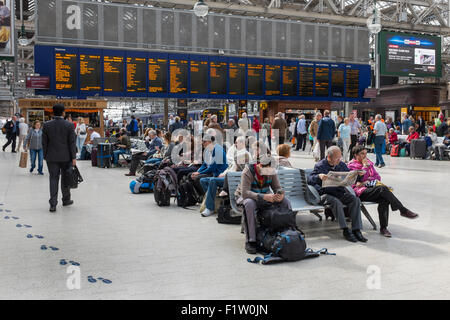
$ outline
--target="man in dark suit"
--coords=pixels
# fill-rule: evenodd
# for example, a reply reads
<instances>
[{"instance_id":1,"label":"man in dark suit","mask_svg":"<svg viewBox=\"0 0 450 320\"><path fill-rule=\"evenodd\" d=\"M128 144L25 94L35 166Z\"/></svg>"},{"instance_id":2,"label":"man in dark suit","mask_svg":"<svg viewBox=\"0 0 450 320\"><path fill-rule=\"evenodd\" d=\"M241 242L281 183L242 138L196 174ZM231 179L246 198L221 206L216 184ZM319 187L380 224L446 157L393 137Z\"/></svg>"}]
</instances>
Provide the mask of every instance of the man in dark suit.
<instances>
[{"instance_id":1,"label":"man in dark suit","mask_svg":"<svg viewBox=\"0 0 450 320\"><path fill-rule=\"evenodd\" d=\"M332 141L336 133L336 129L334 121L330 117L330 113L329 109L324 111L324 116L319 123L317 138L320 148L320 158L322 161L325 157L325 149L332 147Z\"/></svg>"},{"instance_id":2,"label":"man in dark suit","mask_svg":"<svg viewBox=\"0 0 450 320\"><path fill-rule=\"evenodd\" d=\"M57 104L53 107L54 119L43 124L43 133L42 137L44 157L47 163L50 179L50 212L56 211L58 192L58 186L61 174L61 185L63 206L67 206L73 204L71 197L70 190L66 183L65 172L69 168L76 165L76 136L72 124L64 120L64 105Z\"/></svg>"},{"instance_id":3,"label":"man in dark suit","mask_svg":"<svg viewBox=\"0 0 450 320\"><path fill-rule=\"evenodd\" d=\"M4 152L8 146L12 143L12 153L16 153L16 139L19 134L19 123L16 116L13 116L12 120L7 122L5 125L7 142L2 148Z\"/></svg>"}]
</instances>

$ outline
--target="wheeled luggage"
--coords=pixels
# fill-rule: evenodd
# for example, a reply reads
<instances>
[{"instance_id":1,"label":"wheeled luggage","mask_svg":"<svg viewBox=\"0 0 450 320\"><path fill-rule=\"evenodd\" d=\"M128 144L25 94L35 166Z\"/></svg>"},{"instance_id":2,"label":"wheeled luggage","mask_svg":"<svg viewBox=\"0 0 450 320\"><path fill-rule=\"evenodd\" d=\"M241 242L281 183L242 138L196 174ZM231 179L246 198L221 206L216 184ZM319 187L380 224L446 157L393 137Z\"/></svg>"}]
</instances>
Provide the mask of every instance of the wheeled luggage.
<instances>
[{"instance_id":1,"label":"wheeled luggage","mask_svg":"<svg viewBox=\"0 0 450 320\"><path fill-rule=\"evenodd\" d=\"M410 146L410 158L420 158L425 159L426 157L426 153L427 149L426 142L424 139L414 139L416 140L412 140Z\"/></svg>"},{"instance_id":2,"label":"wheeled luggage","mask_svg":"<svg viewBox=\"0 0 450 320\"><path fill-rule=\"evenodd\" d=\"M91 163L93 167L96 167L97 165L97 148L92 148L91 155Z\"/></svg>"},{"instance_id":3,"label":"wheeled luggage","mask_svg":"<svg viewBox=\"0 0 450 320\"><path fill-rule=\"evenodd\" d=\"M97 166L100 168L105 168L105 167L109 168L111 167L112 159L112 144L106 143L99 143L97 149Z\"/></svg>"}]
</instances>

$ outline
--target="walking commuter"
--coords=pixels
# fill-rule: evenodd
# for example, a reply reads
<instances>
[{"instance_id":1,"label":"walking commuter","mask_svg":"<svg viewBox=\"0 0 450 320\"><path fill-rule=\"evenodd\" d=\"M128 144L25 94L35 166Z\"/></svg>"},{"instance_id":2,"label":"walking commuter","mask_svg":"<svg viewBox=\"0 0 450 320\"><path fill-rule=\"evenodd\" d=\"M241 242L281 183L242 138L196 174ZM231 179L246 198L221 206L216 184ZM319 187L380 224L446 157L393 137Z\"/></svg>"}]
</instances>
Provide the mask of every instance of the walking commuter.
<instances>
[{"instance_id":1,"label":"walking commuter","mask_svg":"<svg viewBox=\"0 0 450 320\"><path fill-rule=\"evenodd\" d=\"M244 112L241 119L239 119L238 124L239 128L243 133L244 135L250 128L250 121L247 116L247 113Z\"/></svg>"},{"instance_id":2,"label":"walking commuter","mask_svg":"<svg viewBox=\"0 0 450 320\"><path fill-rule=\"evenodd\" d=\"M329 110L325 110L323 119L320 121L318 130L317 139L319 143L320 147L320 160L324 159L325 157L325 148L330 148L332 145L332 141L335 135L336 130L334 121L328 116L330 116L330 112Z\"/></svg>"},{"instance_id":3,"label":"walking commuter","mask_svg":"<svg viewBox=\"0 0 450 320\"><path fill-rule=\"evenodd\" d=\"M38 158L38 171L39 175L43 175L43 153L42 136L42 132L41 125L40 121L36 120L28 134L25 138L23 143L23 147L24 151L30 150L30 159L31 165L30 172L31 174L36 166L36 158Z\"/></svg>"},{"instance_id":4,"label":"walking commuter","mask_svg":"<svg viewBox=\"0 0 450 320\"><path fill-rule=\"evenodd\" d=\"M50 212L55 212L58 201L58 186L61 175L61 180L62 202L63 206L68 206L73 204L71 197L70 190L66 182L66 177L65 173L72 165L76 166L76 136L72 124L64 120L65 107L59 103L53 106L54 119L43 124L42 132L42 140L44 157L47 163L49 172L50 188Z\"/></svg>"},{"instance_id":5,"label":"walking commuter","mask_svg":"<svg viewBox=\"0 0 450 320\"><path fill-rule=\"evenodd\" d=\"M349 117L349 123L351 130L350 135L351 139L351 143L349 147L349 152L351 152L352 148L357 144L361 130L361 125L356 117L354 113L351 113Z\"/></svg>"},{"instance_id":6,"label":"walking commuter","mask_svg":"<svg viewBox=\"0 0 450 320\"><path fill-rule=\"evenodd\" d=\"M12 153L16 153L16 141L17 137L19 134L19 124L16 116L13 116L12 120L8 121L4 126L6 130L6 137L7 141L5 145L3 145L2 149L5 153L6 148L12 143L12 147L11 151Z\"/></svg>"},{"instance_id":7,"label":"walking commuter","mask_svg":"<svg viewBox=\"0 0 450 320\"><path fill-rule=\"evenodd\" d=\"M304 152L306 147L307 141L307 131L306 124L305 115L301 115L299 121L297 122L296 131L297 135L296 136L297 140L296 151L300 150L301 148Z\"/></svg>"},{"instance_id":8,"label":"walking commuter","mask_svg":"<svg viewBox=\"0 0 450 320\"><path fill-rule=\"evenodd\" d=\"M20 149L23 144L24 141L27 136L29 129L28 124L26 123L24 118L23 117L19 119L19 141L16 152L20 152Z\"/></svg>"},{"instance_id":9,"label":"walking commuter","mask_svg":"<svg viewBox=\"0 0 450 320\"><path fill-rule=\"evenodd\" d=\"M277 113L273 122L272 129L274 130L278 130L279 139L278 144L284 144L285 139L286 135L287 124L286 120L282 118L282 115L280 111L279 113Z\"/></svg>"},{"instance_id":10,"label":"walking commuter","mask_svg":"<svg viewBox=\"0 0 450 320\"><path fill-rule=\"evenodd\" d=\"M79 117L78 120L78 125L77 125L75 130L76 134L76 141L77 153L81 154L81 152L87 136L87 130L86 126L82 117Z\"/></svg>"},{"instance_id":11,"label":"walking commuter","mask_svg":"<svg viewBox=\"0 0 450 320\"><path fill-rule=\"evenodd\" d=\"M128 132L130 132L130 136L133 137L134 137L138 136L139 132L139 126L138 122L133 114L131 117L131 120L127 128Z\"/></svg>"},{"instance_id":12,"label":"walking commuter","mask_svg":"<svg viewBox=\"0 0 450 320\"><path fill-rule=\"evenodd\" d=\"M351 143L351 138L350 131L351 133L351 128L349 124L350 123L348 118L345 118L343 123L339 126L338 131L338 137L342 140L343 146L343 154L344 162L347 163L350 161L350 152L349 147Z\"/></svg>"},{"instance_id":13,"label":"walking commuter","mask_svg":"<svg viewBox=\"0 0 450 320\"><path fill-rule=\"evenodd\" d=\"M386 125L385 124L381 119L381 115L377 114L375 118L376 123L375 124L373 132L375 134L375 138L374 142L375 146L376 161L375 165L380 168L384 167L385 165L382 154L383 148L383 144L386 148L386 146L389 142L388 134Z\"/></svg>"}]
</instances>

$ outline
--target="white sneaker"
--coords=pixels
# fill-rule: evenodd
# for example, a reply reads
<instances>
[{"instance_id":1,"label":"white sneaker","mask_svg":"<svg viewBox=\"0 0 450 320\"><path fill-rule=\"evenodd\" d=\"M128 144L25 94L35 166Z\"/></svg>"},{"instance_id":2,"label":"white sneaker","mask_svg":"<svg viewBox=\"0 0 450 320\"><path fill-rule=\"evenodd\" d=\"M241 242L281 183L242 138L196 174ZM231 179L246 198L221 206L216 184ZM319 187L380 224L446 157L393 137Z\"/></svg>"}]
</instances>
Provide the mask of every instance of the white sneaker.
<instances>
[{"instance_id":1,"label":"white sneaker","mask_svg":"<svg viewBox=\"0 0 450 320\"><path fill-rule=\"evenodd\" d=\"M213 215L214 213L215 212L210 210L206 208L205 209L201 214L203 217L207 217Z\"/></svg>"}]
</instances>

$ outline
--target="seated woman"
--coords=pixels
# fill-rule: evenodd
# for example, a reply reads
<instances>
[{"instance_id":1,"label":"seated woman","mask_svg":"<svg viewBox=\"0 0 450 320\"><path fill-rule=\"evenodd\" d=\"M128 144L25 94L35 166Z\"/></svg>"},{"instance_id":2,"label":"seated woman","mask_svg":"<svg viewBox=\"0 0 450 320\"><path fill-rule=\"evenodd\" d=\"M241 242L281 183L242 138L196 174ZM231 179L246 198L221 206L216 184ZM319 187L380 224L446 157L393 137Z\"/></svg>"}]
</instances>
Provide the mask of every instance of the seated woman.
<instances>
[{"instance_id":1,"label":"seated woman","mask_svg":"<svg viewBox=\"0 0 450 320\"><path fill-rule=\"evenodd\" d=\"M389 144L386 149L389 150L390 150L391 146L396 144L397 142L398 144L398 136L394 129L390 127L388 136L389 140Z\"/></svg>"},{"instance_id":2,"label":"seated woman","mask_svg":"<svg viewBox=\"0 0 450 320\"><path fill-rule=\"evenodd\" d=\"M410 149L411 141L417 139L419 139L419 133L415 131L415 130L414 126L410 126L409 129L409 134L406 140L406 142L402 143L402 147L403 147L406 149L408 157L410 154Z\"/></svg>"},{"instance_id":3,"label":"seated woman","mask_svg":"<svg viewBox=\"0 0 450 320\"><path fill-rule=\"evenodd\" d=\"M172 151L175 145L176 144L172 141L172 137L170 132L166 132L163 137L163 145L161 149L158 148L160 147L156 147L158 151L152 158L149 159L144 163L149 164L156 164L160 163L163 159L170 158L171 156Z\"/></svg>"},{"instance_id":4,"label":"seated woman","mask_svg":"<svg viewBox=\"0 0 450 320\"><path fill-rule=\"evenodd\" d=\"M358 178L357 182L353 187L354 191L361 201L370 201L378 203L378 209L380 225L380 233L386 237L391 237L391 233L387 230L389 214L389 204L394 212L399 209L401 216L412 219L419 216L415 213L404 207L402 203L398 200L388 187L380 183L381 178L375 169L373 164L367 157L367 150L361 146L356 146L351 150L354 157L349 163L347 167L351 170L362 170L367 171L365 175Z\"/></svg>"},{"instance_id":5,"label":"seated woman","mask_svg":"<svg viewBox=\"0 0 450 320\"><path fill-rule=\"evenodd\" d=\"M254 255L257 251L256 237L257 219L256 213L257 209L269 204L277 203L281 209L287 208L291 210L291 204L284 196L284 192L281 187L275 168L271 166L273 162L269 152L265 152L264 149L269 150L262 142L255 142L253 146L254 153L253 158L256 162L245 167L242 174L241 182L238 187L235 194L237 200L237 204L243 204L245 208L246 224L246 241L245 248L247 253ZM272 188L274 193L270 193Z\"/></svg>"},{"instance_id":6,"label":"seated woman","mask_svg":"<svg viewBox=\"0 0 450 320\"><path fill-rule=\"evenodd\" d=\"M292 164L289 161L291 149L288 144L282 144L277 147L278 161L278 165L282 167L293 168Z\"/></svg>"}]
</instances>

